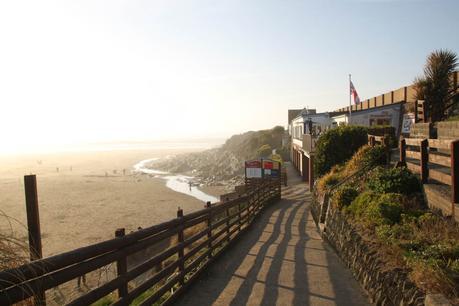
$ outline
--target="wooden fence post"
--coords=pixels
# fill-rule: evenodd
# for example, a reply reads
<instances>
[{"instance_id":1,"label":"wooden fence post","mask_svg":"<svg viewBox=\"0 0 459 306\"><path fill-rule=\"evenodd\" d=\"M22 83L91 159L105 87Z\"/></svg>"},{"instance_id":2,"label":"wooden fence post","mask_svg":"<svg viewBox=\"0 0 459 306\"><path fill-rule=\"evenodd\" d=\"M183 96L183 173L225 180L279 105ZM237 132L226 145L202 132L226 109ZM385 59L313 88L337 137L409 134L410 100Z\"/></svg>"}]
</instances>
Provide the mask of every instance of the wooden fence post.
<instances>
[{"instance_id":1,"label":"wooden fence post","mask_svg":"<svg viewBox=\"0 0 459 306\"><path fill-rule=\"evenodd\" d=\"M421 164L421 180L423 184L427 183L428 181L428 177L429 173L428 168L428 141L427 139L423 139L420 144Z\"/></svg>"},{"instance_id":2,"label":"wooden fence post","mask_svg":"<svg viewBox=\"0 0 459 306\"><path fill-rule=\"evenodd\" d=\"M309 163L307 161L307 157L303 152L301 156L302 160L302 180L304 181L308 181L309 169Z\"/></svg>"},{"instance_id":3,"label":"wooden fence post","mask_svg":"<svg viewBox=\"0 0 459 306\"><path fill-rule=\"evenodd\" d=\"M185 269L184 266L185 266L184 259L184 248L182 244L184 240L183 218L183 211L179 206L177 212L177 217L180 221L179 225L178 238L178 243L182 246L180 246L178 251L179 261L179 271L182 275L180 278L179 282L182 287L184 284L184 274L183 274Z\"/></svg>"},{"instance_id":4,"label":"wooden fence post","mask_svg":"<svg viewBox=\"0 0 459 306\"><path fill-rule=\"evenodd\" d=\"M239 199L238 206L238 220L239 218L238 227L238 232L242 231L241 230L242 224L241 216L242 217L241 207L241 203ZM241 197L239 194L239 198Z\"/></svg>"},{"instance_id":5,"label":"wooden fence post","mask_svg":"<svg viewBox=\"0 0 459 306\"><path fill-rule=\"evenodd\" d=\"M229 236L230 232L230 211L228 207L226 210L226 215L227 219L226 223L227 231L226 230L227 234L227 241L229 244L230 240L230 234Z\"/></svg>"},{"instance_id":6,"label":"wooden fence post","mask_svg":"<svg viewBox=\"0 0 459 306\"><path fill-rule=\"evenodd\" d=\"M208 257L210 260L212 257L212 230L211 225L212 227L211 202L209 201L207 202L206 203L206 207L208 210L208 216L207 223L208 231L207 235L209 252Z\"/></svg>"},{"instance_id":7,"label":"wooden fence post","mask_svg":"<svg viewBox=\"0 0 459 306\"><path fill-rule=\"evenodd\" d=\"M117 267L117 276L122 278L126 275L127 271L127 258L126 256L116 261L118 262L116 263ZM127 296L128 292L128 283L126 279L119 287L118 290L118 294L120 298ZM120 228L115 231L115 236L116 238L120 238L125 236L125 230L124 228Z\"/></svg>"},{"instance_id":8,"label":"wooden fence post","mask_svg":"<svg viewBox=\"0 0 459 306\"><path fill-rule=\"evenodd\" d=\"M399 143L399 159L400 163L405 164L406 164L406 143L405 139L401 139Z\"/></svg>"},{"instance_id":9,"label":"wooden fence post","mask_svg":"<svg viewBox=\"0 0 459 306\"><path fill-rule=\"evenodd\" d=\"M452 182L451 186L452 202L452 214L454 217L455 213L455 204L459 202L459 140L455 140L457 141L452 141L450 145L451 153L451 176Z\"/></svg>"},{"instance_id":10,"label":"wooden fence post","mask_svg":"<svg viewBox=\"0 0 459 306\"><path fill-rule=\"evenodd\" d=\"M25 197L27 218L28 232L29 244L30 260L34 261L42 258L42 251L41 234L39 212L38 197L36 175L25 175L24 179ZM46 298L45 291L38 291L34 296L34 304L42 306L42 305L46 305Z\"/></svg>"},{"instance_id":11,"label":"wooden fence post","mask_svg":"<svg viewBox=\"0 0 459 306\"><path fill-rule=\"evenodd\" d=\"M371 147L374 147L376 142L375 139L375 137L374 136L370 136L369 142L371 143L369 143Z\"/></svg>"},{"instance_id":12,"label":"wooden fence post","mask_svg":"<svg viewBox=\"0 0 459 306\"><path fill-rule=\"evenodd\" d=\"M386 156L386 163L389 167L390 166L391 160L391 152L390 145L389 140L390 142L389 134L388 136L387 134L383 136L381 140L382 144L384 147L385 152Z\"/></svg>"}]
</instances>

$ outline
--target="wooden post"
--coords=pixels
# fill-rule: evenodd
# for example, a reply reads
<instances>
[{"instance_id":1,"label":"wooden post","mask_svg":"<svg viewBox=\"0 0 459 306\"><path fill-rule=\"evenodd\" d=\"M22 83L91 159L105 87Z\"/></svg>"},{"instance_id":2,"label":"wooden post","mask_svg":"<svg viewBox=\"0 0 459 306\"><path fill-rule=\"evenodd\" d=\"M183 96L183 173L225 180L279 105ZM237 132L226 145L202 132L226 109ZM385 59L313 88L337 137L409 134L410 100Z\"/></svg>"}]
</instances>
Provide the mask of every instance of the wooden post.
<instances>
[{"instance_id":1,"label":"wooden post","mask_svg":"<svg viewBox=\"0 0 459 306\"><path fill-rule=\"evenodd\" d=\"M311 152L308 160L309 162L309 187L310 191L312 191L314 186L314 177L313 160L313 155Z\"/></svg>"},{"instance_id":2,"label":"wooden post","mask_svg":"<svg viewBox=\"0 0 459 306\"><path fill-rule=\"evenodd\" d=\"M376 146L375 145L375 137L374 136L370 136L369 139L369 145L372 147Z\"/></svg>"},{"instance_id":3,"label":"wooden post","mask_svg":"<svg viewBox=\"0 0 459 306\"><path fill-rule=\"evenodd\" d=\"M238 220L239 218L238 227L238 231L240 232L242 227L242 223L241 219L242 215L241 207L241 203L239 200L238 205ZM239 194L239 198L241 197Z\"/></svg>"},{"instance_id":4,"label":"wooden post","mask_svg":"<svg viewBox=\"0 0 459 306\"><path fill-rule=\"evenodd\" d=\"M42 251L41 234L39 212L38 197L36 175L25 175L24 179L25 197L27 218L28 232L29 244L30 260L34 261L42 258ZM42 306L42 305L46 305L46 298L45 291L39 291L34 297L34 304Z\"/></svg>"},{"instance_id":5,"label":"wooden post","mask_svg":"<svg viewBox=\"0 0 459 306\"><path fill-rule=\"evenodd\" d=\"M124 257L118 260L116 264L117 266L117 276L122 278L126 275L127 271L127 258L125 255ZM118 294L120 298L127 296L128 292L128 284L127 279L125 282L121 284L118 288ZM120 228L115 231L115 236L116 238L120 238L125 236L125 230L124 228Z\"/></svg>"},{"instance_id":6,"label":"wooden post","mask_svg":"<svg viewBox=\"0 0 459 306\"><path fill-rule=\"evenodd\" d=\"M226 223L227 231L227 241L229 244L230 238L230 227L229 229L230 223L230 212L228 207L226 210L226 215L227 219Z\"/></svg>"},{"instance_id":7,"label":"wooden post","mask_svg":"<svg viewBox=\"0 0 459 306\"><path fill-rule=\"evenodd\" d=\"M399 143L399 159L400 163L405 164L406 164L406 143L405 139L401 139Z\"/></svg>"},{"instance_id":8,"label":"wooden post","mask_svg":"<svg viewBox=\"0 0 459 306\"><path fill-rule=\"evenodd\" d=\"M308 181L309 171L309 164L307 160L307 157L303 152L302 157L302 180L304 181Z\"/></svg>"},{"instance_id":9,"label":"wooden post","mask_svg":"<svg viewBox=\"0 0 459 306\"><path fill-rule=\"evenodd\" d=\"M455 140L457 141L452 141L450 145L451 153L451 176L452 182L451 186L452 202L452 214L454 217L455 213L455 204L459 202L459 140Z\"/></svg>"},{"instance_id":10,"label":"wooden post","mask_svg":"<svg viewBox=\"0 0 459 306\"><path fill-rule=\"evenodd\" d=\"M420 144L421 164L421 180L423 184L427 183L428 181L428 141L427 139L423 139Z\"/></svg>"},{"instance_id":11,"label":"wooden post","mask_svg":"<svg viewBox=\"0 0 459 306\"><path fill-rule=\"evenodd\" d=\"M183 221L183 210L179 207L178 206L177 214L177 218L181 219L180 220L178 235L178 243L181 244L178 251L179 261L179 270L182 275L179 281L181 286L185 285L184 284L184 276L183 274L185 269L184 264L184 248L182 244L184 240Z\"/></svg>"},{"instance_id":12,"label":"wooden post","mask_svg":"<svg viewBox=\"0 0 459 306\"><path fill-rule=\"evenodd\" d=\"M390 166L391 160L391 152L389 140L389 135L385 134L382 138L381 140L382 144L384 147L386 158L386 165L389 166Z\"/></svg>"},{"instance_id":13,"label":"wooden post","mask_svg":"<svg viewBox=\"0 0 459 306\"><path fill-rule=\"evenodd\" d=\"M206 203L206 207L208 210L208 216L207 223L208 231L207 235L208 243L209 254L208 257L209 259L212 258L212 228L211 230L212 223L211 206L211 202L209 201L207 202Z\"/></svg>"}]
</instances>

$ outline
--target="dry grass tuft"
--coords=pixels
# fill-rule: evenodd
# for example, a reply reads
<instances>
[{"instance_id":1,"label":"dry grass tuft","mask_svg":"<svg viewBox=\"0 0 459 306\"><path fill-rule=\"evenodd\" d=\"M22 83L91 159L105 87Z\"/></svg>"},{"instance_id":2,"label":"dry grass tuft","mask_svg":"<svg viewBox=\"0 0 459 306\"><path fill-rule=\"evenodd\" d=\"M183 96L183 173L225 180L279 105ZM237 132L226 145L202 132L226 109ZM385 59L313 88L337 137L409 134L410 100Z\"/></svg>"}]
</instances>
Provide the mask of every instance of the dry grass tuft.
<instances>
[{"instance_id":1,"label":"dry grass tuft","mask_svg":"<svg viewBox=\"0 0 459 306\"><path fill-rule=\"evenodd\" d=\"M27 243L20 239L13 229L13 223L18 223L21 227L25 228L19 221L11 217L6 215L3 211L0 210L0 218L2 221L1 223L6 223L8 227L0 229L0 270L11 269L20 266L28 261L28 247Z\"/></svg>"}]
</instances>

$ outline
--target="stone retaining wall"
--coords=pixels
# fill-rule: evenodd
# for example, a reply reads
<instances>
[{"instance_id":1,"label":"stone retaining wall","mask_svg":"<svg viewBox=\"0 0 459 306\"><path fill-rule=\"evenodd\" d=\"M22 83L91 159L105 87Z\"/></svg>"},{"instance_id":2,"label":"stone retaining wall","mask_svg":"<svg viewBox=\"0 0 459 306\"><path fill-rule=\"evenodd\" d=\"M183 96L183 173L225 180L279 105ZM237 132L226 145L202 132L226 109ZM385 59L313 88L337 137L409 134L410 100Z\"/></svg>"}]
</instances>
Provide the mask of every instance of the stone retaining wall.
<instances>
[{"instance_id":1,"label":"stone retaining wall","mask_svg":"<svg viewBox=\"0 0 459 306\"><path fill-rule=\"evenodd\" d=\"M324 238L334 247L338 254L351 270L356 278L369 295L372 302L378 305L424 305L425 295L423 291L416 286L413 282L409 280L407 271L400 269L387 269L386 265L380 261L379 256L375 247L364 241L351 224L346 219L340 211L334 211L330 209L327 215L326 222L326 228L323 234Z\"/></svg>"},{"instance_id":2,"label":"stone retaining wall","mask_svg":"<svg viewBox=\"0 0 459 306\"><path fill-rule=\"evenodd\" d=\"M387 269L386 265L380 261L377 251L374 246L363 240L356 230L339 210L334 210L330 208L326 215L325 224L317 224L324 238L332 246L343 261L350 269L363 288L366 290L372 302L378 305L424 305L425 293L409 280L407 271L400 269ZM311 212L316 223L319 219L322 205L317 199L313 199L311 207Z\"/></svg>"},{"instance_id":3,"label":"stone retaining wall","mask_svg":"<svg viewBox=\"0 0 459 306\"><path fill-rule=\"evenodd\" d=\"M459 121L449 121L447 122L436 122L438 140L439 139L458 139L459 137Z\"/></svg>"},{"instance_id":4,"label":"stone retaining wall","mask_svg":"<svg viewBox=\"0 0 459 306\"><path fill-rule=\"evenodd\" d=\"M416 123L411 126L410 136L408 137L413 138L432 138L433 135L431 134L433 133L432 128L430 123Z\"/></svg>"}]
</instances>

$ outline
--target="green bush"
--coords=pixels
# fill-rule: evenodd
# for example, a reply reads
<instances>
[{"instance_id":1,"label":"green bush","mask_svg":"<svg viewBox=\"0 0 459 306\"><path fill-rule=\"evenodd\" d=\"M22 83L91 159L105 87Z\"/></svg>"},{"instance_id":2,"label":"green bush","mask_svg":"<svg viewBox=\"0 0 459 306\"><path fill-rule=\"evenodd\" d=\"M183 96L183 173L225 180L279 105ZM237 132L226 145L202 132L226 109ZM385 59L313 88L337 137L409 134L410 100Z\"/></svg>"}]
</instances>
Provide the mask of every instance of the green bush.
<instances>
[{"instance_id":1,"label":"green bush","mask_svg":"<svg viewBox=\"0 0 459 306\"><path fill-rule=\"evenodd\" d=\"M342 178L342 177L338 170L336 171L335 172L335 168L320 178L317 183L317 190L321 193L325 192L328 189L338 183Z\"/></svg>"},{"instance_id":2,"label":"green bush","mask_svg":"<svg viewBox=\"0 0 459 306\"><path fill-rule=\"evenodd\" d=\"M394 224L399 222L401 214L403 210L402 201L402 197L400 194L392 193L382 194L376 201L371 202L366 211L365 215L367 218L367 220L374 224Z\"/></svg>"},{"instance_id":3,"label":"green bush","mask_svg":"<svg viewBox=\"0 0 459 306\"><path fill-rule=\"evenodd\" d=\"M335 207L339 207L340 208L349 206L352 202L358 195L358 191L354 188L346 185L341 187L333 194L332 199L332 203Z\"/></svg>"},{"instance_id":4,"label":"green bush","mask_svg":"<svg viewBox=\"0 0 459 306\"><path fill-rule=\"evenodd\" d=\"M379 196L379 195L373 192L368 192L368 191L362 193L355 198L351 204L346 209L346 211L358 218L363 218L364 215L366 210L369 203L374 202Z\"/></svg>"},{"instance_id":5,"label":"green bush","mask_svg":"<svg viewBox=\"0 0 459 306\"><path fill-rule=\"evenodd\" d=\"M355 199L347 209L348 211L361 220L374 225L393 224L398 223L400 220L401 214L403 210L402 201L402 195L394 193L379 194L372 192L364 192Z\"/></svg>"},{"instance_id":6,"label":"green bush","mask_svg":"<svg viewBox=\"0 0 459 306\"><path fill-rule=\"evenodd\" d=\"M377 168L372 174L369 179L367 183L367 188L375 192L380 193L398 193L408 195L415 193L418 193L422 191L420 182L418 178L408 170L405 168L390 168L392 169Z\"/></svg>"},{"instance_id":7,"label":"green bush","mask_svg":"<svg viewBox=\"0 0 459 306\"><path fill-rule=\"evenodd\" d=\"M351 175L355 172L366 167L372 166L374 167L386 164L385 149L381 146L370 147L369 145L365 145L360 148L344 166L343 169L343 175L346 176Z\"/></svg>"},{"instance_id":8,"label":"green bush","mask_svg":"<svg viewBox=\"0 0 459 306\"><path fill-rule=\"evenodd\" d=\"M315 174L318 178L328 172L334 166L342 163L350 159L358 149L367 143L367 128L360 126L342 126L337 128L329 130L319 137L316 146L316 152L314 160L314 166Z\"/></svg>"},{"instance_id":9,"label":"green bush","mask_svg":"<svg viewBox=\"0 0 459 306\"><path fill-rule=\"evenodd\" d=\"M265 144L258 148L257 153L258 157L267 157L271 155L272 153L272 149L270 145L269 144Z\"/></svg>"}]
</instances>

